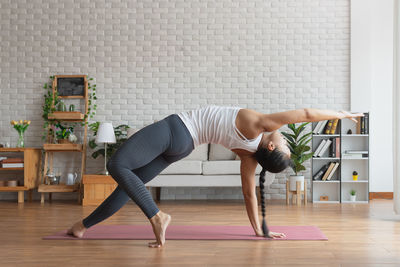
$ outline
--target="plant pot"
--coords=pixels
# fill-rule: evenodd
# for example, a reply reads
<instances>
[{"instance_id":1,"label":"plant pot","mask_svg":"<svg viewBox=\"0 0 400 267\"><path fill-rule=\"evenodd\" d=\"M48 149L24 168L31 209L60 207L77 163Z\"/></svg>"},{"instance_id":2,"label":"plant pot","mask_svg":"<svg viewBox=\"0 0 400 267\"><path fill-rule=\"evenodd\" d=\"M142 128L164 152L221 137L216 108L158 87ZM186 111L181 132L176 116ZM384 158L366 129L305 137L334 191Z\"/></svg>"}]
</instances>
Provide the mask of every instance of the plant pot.
<instances>
[{"instance_id":1,"label":"plant pot","mask_svg":"<svg viewBox=\"0 0 400 267\"><path fill-rule=\"evenodd\" d=\"M71 142L67 139L59 139L56 141L60 144L71 144Z\"/></svg>"},{"instance_id":2,"label":"plant pot","mask_svg":"<svg viewBox=\"0 0 400 267\"><path fill-rule=\"evenodd\" d=\"M352 178L353 176L353 181L357 181L358 179L358 175L353 175Z\"/></svg>"},{"instance_id":3,"label":"plant pot","mask_svg":"<svg viewBox=\"0 0 400 267\"><path fill-rule=\"evenodd\" d=\"M301 191L304 191L304 176L297 175L299 176L294 175L290 175L289 180L289 190L292 191L296 191L296 182L299 181L301 182Z\"/></svg>"},{"instance_id":4,"label":"plant pot","mask_svg":"<svg viewBox=\"0 0 400 267\"><path fill-rule=\"evenodd\" d=\"M356 200L356 195L350 195L350 201L355 202Z\"/></svg>"}]
</instances>

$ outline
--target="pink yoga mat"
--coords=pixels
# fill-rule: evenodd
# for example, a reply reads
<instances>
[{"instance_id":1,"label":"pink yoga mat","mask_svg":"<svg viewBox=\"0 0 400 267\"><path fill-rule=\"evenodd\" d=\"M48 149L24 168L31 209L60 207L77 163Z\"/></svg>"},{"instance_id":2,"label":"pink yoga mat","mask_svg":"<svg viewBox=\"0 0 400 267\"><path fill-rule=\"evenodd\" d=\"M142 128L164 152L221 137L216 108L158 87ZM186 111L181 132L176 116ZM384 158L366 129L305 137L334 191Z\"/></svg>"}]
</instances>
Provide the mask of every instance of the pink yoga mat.
<instances>
[{"instance_id":1,"label":"pink yoga mat","mask_svg":"<svg viewBox=\"0 0 400 267\"><path fill-rule=\"evenodd\" d=\"M262 237L255 236L254 232L251 226L232 226L210 225L169 225L166 231L166 240L242 240L256 240L271 239ZM151 225L95 225L87 230L82 238L77 238L70 235L66 234L67 230L60 231L52 235L43 237L43 239L50 240L60 239L79 240L83 239L90 240L110 239L111 240L156 240ZM286 238L276 239L274 240L327 240L327 237L322 233L318 227L314 226L269 226L270 231L285 233Z\"/></svg>"}]
</instances>

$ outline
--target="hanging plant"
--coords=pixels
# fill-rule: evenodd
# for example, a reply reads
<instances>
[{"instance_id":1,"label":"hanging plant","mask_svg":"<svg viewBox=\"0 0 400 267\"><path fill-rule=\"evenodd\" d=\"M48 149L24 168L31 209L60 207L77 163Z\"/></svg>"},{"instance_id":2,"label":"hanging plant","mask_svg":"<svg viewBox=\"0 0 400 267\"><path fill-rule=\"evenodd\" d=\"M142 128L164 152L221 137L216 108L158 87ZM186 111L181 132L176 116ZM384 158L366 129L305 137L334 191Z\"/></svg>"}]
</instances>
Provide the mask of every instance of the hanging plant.
<instances>
[{"instance_id":1,"label":"hanging plant","mask_svg":"<svg viewBox=\"0 0 400 267\"><path fill-rule=\"evenodd\" d=\"M44 101L42 118L44 119L44 126L43 124L44 131L42 137L43 141L48 135L52 136L54 134L51 129L51 127L60 122L54 119L49 119L48 115L52 113L57 110L56 109L55 107L57 106L60 100L59 101L57 90L54 90L54 94L53 91L53 84L54 76L50 76L51 82L50 84L46 83L45 83L43 87L46 91L46 92L44 96Z\"/></svg>"},{"instance_id":2,"label":"hanging plant","mask_svg":"<svg viewBox=\"0 0 400 267\"><path fill-rule=\"evenodd\" d=\"M88 82L88 109L86 113L84 114L84 118L82 124L82 126L84 126L88 124L88 120L92 118L93 118L96 113L97 108L96 99L97 101L96 90L96 84L93 83L94 79L86 75Z\"/></svg>"}]
</instances>

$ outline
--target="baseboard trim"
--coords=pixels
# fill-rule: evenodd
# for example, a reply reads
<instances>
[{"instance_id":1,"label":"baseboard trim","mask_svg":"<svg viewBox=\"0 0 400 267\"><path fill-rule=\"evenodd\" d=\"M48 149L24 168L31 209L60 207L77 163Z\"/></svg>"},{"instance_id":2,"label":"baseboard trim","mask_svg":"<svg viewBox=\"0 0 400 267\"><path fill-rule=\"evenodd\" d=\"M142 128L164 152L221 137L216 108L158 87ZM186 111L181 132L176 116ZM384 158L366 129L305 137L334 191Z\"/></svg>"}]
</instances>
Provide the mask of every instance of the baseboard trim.
<instances>
[{"instance_id":1,"label":"baseboard trim","mask_svg":"<svg viewBox=\"0 0 400 267\"><path fill-rule=\"evenodd\" d=\"M393 192L370 192L369 194L369 198L370 200L375 199L393 199Z\"/></svg>"}]
</instances>

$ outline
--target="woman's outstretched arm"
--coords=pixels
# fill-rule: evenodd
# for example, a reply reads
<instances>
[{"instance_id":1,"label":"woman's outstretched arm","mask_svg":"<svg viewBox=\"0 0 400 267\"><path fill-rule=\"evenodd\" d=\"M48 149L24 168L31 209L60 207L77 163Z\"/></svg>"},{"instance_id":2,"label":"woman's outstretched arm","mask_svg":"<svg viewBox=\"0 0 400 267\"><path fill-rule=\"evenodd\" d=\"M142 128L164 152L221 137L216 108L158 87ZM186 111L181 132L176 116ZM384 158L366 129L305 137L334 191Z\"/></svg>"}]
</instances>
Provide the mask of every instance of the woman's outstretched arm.
<instances>
[{"instance_id":1,"label":"woman's outstretched arm","mask_svg":"<svg viewBox=\"0 0 400 267\"><path fill-rule=\"evenodd\" d=\"M352 113L345 111L339 111L319 109L309 108L303 108L305 109L300 109L281 112L269 114L263 114L261 117L261 124L265 131L271 132L280 128L286 124L302 122L314 122L323 120L348 118L356 122L354 118L364 116L363 113Z\"/></svg>"}]
</instances>

